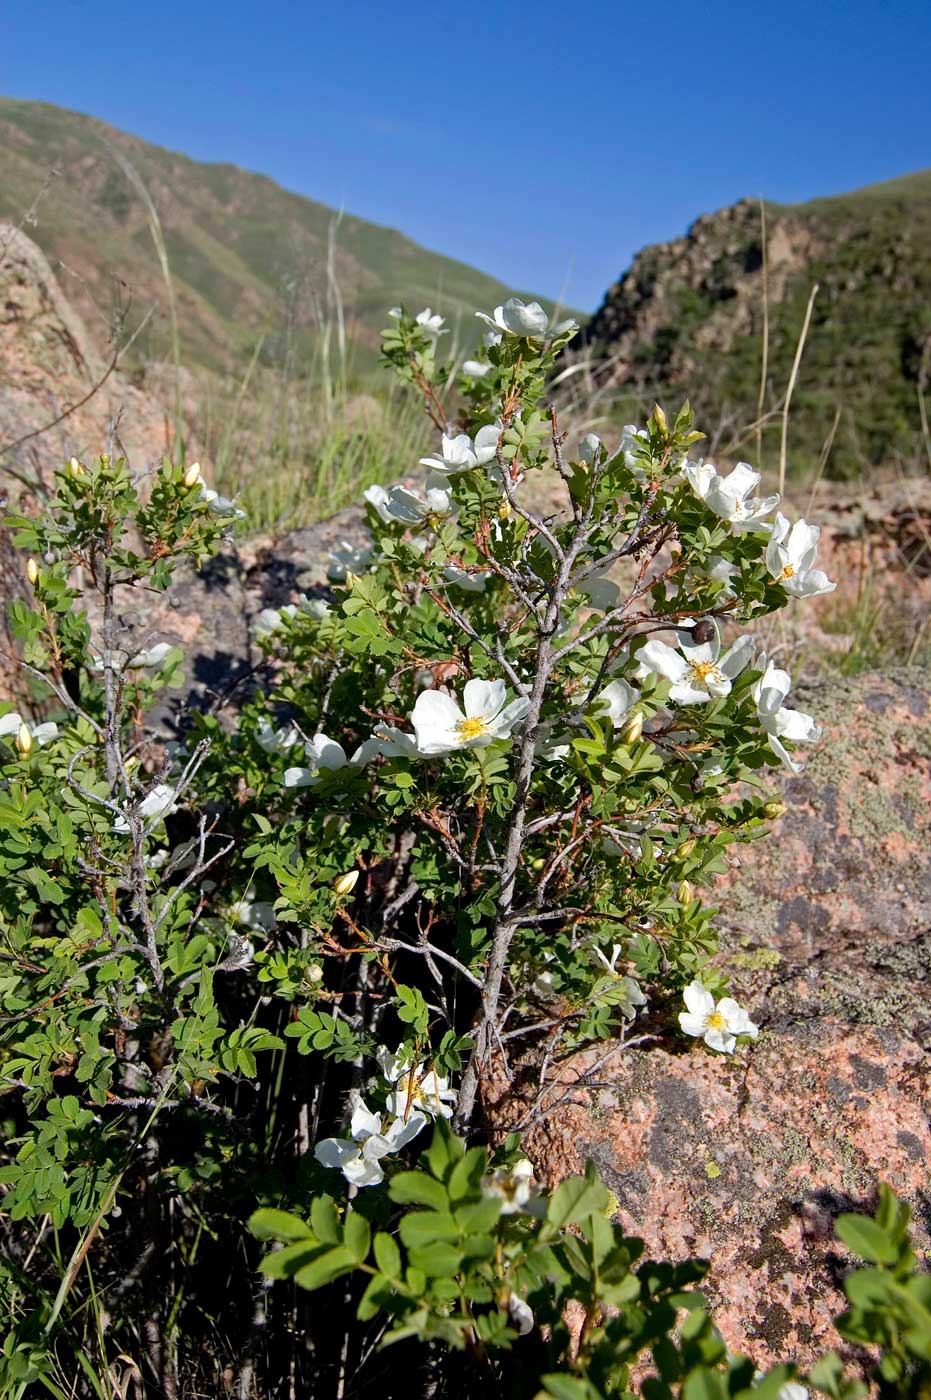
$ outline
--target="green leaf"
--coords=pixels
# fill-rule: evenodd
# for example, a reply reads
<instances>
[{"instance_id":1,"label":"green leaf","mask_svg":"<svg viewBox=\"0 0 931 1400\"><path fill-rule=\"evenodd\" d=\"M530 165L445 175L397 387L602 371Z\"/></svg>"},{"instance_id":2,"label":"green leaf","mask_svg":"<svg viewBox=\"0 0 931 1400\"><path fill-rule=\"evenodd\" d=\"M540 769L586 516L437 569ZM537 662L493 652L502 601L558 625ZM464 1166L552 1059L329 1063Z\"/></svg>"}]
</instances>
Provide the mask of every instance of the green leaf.
<instances>
[{"instance_id":1,"label":"green leaf","mask_svg":"<svg viewBox=\"0 0 931 1400\"><path fill-rule=\"evenodd\" d=\"M319 1240L325 1244L341 1244L343 1235L338 1213L331 1198L327 1196L321 1196L313 1199L311 1203L311 1222L314 1232Z\"/></svg>"},{"instance_id":2,"label":"green leaf","mask_svg":"<svg viewBox=\"0 0 931 1400\"><path fill-rule=\"evenodd\" d=\"M267 1278L280 1279L291 1278L300 1270L322 1254L324 1250L315 1239L290 1244L277 1251L267 1254L261 1262L261 1271Z\"/></svg>"},{"instance_id":3,"label":"green leaf","mask_svg":"<svg viewBox=\"0 0 931 1400\"><path fill-rule=\"evenodd\" d=\"M547 1374L540 1377L544 1387L543 1394L557 1400L604 1400L602 1392L586 1379L559 1374Z\"/></svg>"},{"instance_id":4,"label":"green leaf","mask_svg":"<svg viewBox=\"0 0 931 1400\"><path fill-rule=\"evenodd\" d=\"M312 1230L308 1224L292 1213L272 1208L263 1208L254 1212L248 1222L248 1228L258 1239L270 1239L282 1241L291 1241L314 1238Z\"/></svg>"},{"instance_id":5,"label":"green leaf","mask_svg":"<svg viewBox=\"0 0 931 1400\"><path fill-rule=\"evenodd\" d=\"M455 1221L450 1215L432 1211L417 1211L402 1217L399 1226L399 1233L402 1241L408 1249L420 1247L436 1240L449 1241L459 1239L459 1229Z\"/></svg>"},{"instance_id":6,"label":"green leaf","mask_svg":"<svg viewBox=\"0 0 931 1400\"><path fill-rule=\"evenodd\" d=\"M429 1020L429 1014L423 995L418 989L399 984L395 989L399 1004L396 1009L400 1021L412 1025L418 1032L425 1033Z\"/></svg>"},{"instance_id":7,"label":"green leaf","mask_svg":"<svg viewBox=\"0 0 931 1400\"><path fill-rule=\"evenodd\" d=\"M865 1216L857 1214L845 1213L838 1217L835 1224L836 1234L855 1254L871 1263L894 1265L898 1257L898 1250L896 1245L886 1232L873 1220Z\"/></svg>"},{"instance_id":8,"label":"green leaf","mask_svg":"<svg viewBox=\"0 0 931 1400\"><path fill-rule=\"evenodd\" d=\"M446 1242L435 1241L426 1245L410 1249L409 1254L410 1262L413 1267L419 1269L427 1276L435 1278L450 1277L457 1273L462 1264L463 1255L460 1249Z\"/></svg>"},{"instance_id":9,"label":"green leaf","mask_svg":"<svg viewBox=\"0 0 931 1400\"><path fill-rule=\"evenodd\" d=\"M400 1251L394 1238L386 1233L380 1232L375 1235L374 1242L374 1255L377 1266L382 1273L391 1279L401 1279L402 1263Z\"/></svg>"},{"instance_id":10,"label":"green leaf","mask_svg":"<svg viewBox=\"0 0 931 1400\"><path fill-rule=\"evenodd\" d=\"M356 1314L358 1321L366 1321L373 1318L384 1309L392 1295L393 1291L389 1280L379 1273L371 1279L360 1300L357 1309Z\"/></svg>"},{"instance_id":11,"label":"green leaf","mask_svg":"<svg viewBox=\"0 0 931 1400\"><path fill-rule=\"evenodd\" d=\"M371 1230L368 1220L363 1216L354 1211L349 1210L346 1215L343 1228L345 1246L354 1257L357 1263L362 1263L367 1257L371 1243Z\"/></svg>"},{"instance_id":12,"label":"green leaf","mask_svg":"<svg viewBox=\"0 0 931 1400\"><path fill-rule=\"evenodd\" d=\"M400 1172L392 1178L389 1187L389 1197L398 1204L417 1204L426 1206L439 1211L447 1211L449 1204L449 1198L446 1190L441 1182L421 1171Z\"/></svg>"},{"instance_id":13,"label":"green leaf","mask_svg":"<svg viewBox=\"0 0 931 1400\"><path fill-rule=\"evenodd\" d=\"M886 1272L877 1268L856 1270L844 1279L844 1290L851 1303L856 1307L867 1309L880 1309L889 1308L894 1304L897 1287L891 1276Z\"/></svg>"},{"instance_id":14,"label":"green leaf","mask_svg":"<svg viewBox=\"0 0 931 1400\"><path fill-rule=\"evenodd\" d=\"M551 1196L547 1212L547 1221L560 1229L576 1223L593 1214L603 1214L609 1204L610 1198L608 1191L600 1181L593 1163L589 1160L586 1164L585 1176L569 1178L558 1187Z\"/></svg>"},{"instance_id":15,"label":"green leaf","mask_svg":"<svg viewBox=\"0 0 931 1400\"><path fill-rule=\"evenodd\" d=\"M446 1181L453 1168L464 1155L465 1146L462 1140L454 1135L446 1120L439 1117L435 1124L433 1136L426 1155L430 1170L436 1178Z\"/></svg>"},{"instance_id":16,"label":"green leaf","mask_svg":"<svg viewBox=\"0 0 931 1400\"><path fill-rule=\"evenodd\" d=\"M487 1153L484 1148L475 1147L468 1150L455 1167L449 1179L449 1193L452 1200L457 1201L468 1195L477 1196L481 1193L480 1183L487 1166Z\"/></svg>"},{"instance_id":17,"label":"green leaf","mask_svg":"<svg viewBox=\"0 0 931 1400\"><path fill-rule=\"evenodd\" d=\"M357 1262L352 1253L344 1246L337 1246L319 1257L298 1271L294 1281L303 1288L312 1291L325 1285L354 1269Z\"/></svg>"},{"instance_id":18,"label":"green leaf","mask_svg":"<svg viewBox=\"0 0 931 1400\"><path fill-rule=\"evenodd\" d=\"M682 1392L683 1400L727 1400L727 1394L723 1379L719 1374L704 1367L699 1367L689 1373L685 1381Z\"/></svg>"}]
</instances>

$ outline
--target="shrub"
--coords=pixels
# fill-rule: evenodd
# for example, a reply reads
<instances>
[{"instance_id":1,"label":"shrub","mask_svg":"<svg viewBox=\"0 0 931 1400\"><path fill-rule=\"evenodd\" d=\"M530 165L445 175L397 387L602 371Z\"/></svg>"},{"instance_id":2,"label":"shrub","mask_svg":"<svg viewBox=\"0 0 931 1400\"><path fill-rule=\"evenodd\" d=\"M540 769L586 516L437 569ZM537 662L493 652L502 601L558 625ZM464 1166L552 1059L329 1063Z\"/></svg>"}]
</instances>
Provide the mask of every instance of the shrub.
<instances>
[{"instance_id":1,"label":"shrub","mask_svg":"<svg viewBox=\"0 0 931 1400\"><path fill-rule=\"evenodd\" d=\"M544 400L546 379L573 329L513 300L494 312L483 358L464 365L459 406L444 403L441 317L394 312L384 358L421 396L441 439L423 487L368 491L371 544L334 553L329 593L259 617L268 678L230 715L198 713L171 743L157 742L145 721L158 696L180 680L181 653L153 636L131 642L121 622L127 593L165 589L180 561L205 559L239 510L203 484L199 467L164 464L144 497L121 461L70 462L43 517L14 519L35 601L10 606L33 718L0 715L0 923L4 953L0 1065L12 1140L1 1176L8 1247L0 1284L11 1320L0 1370L7 1391L106 1394L138 1373L167 1395L282 1393L354 1394L374 1375L387 1394L410 1394L412 1368L422 1367L424 1393L542 1395L579 1400L625 1393L632 1364L652 1355L652 1394L733 1395L756 1386L751 1362L728 1357L693 1288L703 1266L643 1263L641 1244L610 1223L610 1196L591 1173L542 1197L515 1137L490 1147L485 1096L514 1049L538 1055L541 1099L554 1055L613 1035L630 1047L686 1033L720 1056L758 1034L716 963L713 912L700 897L732 843L756 839L783 809L762 787L766 767L819 735L815 720L785 706L790 677L728 629L832 586L813 566L818 531L778 516L746 466L726 476L686 455L698 438L687 404L670 423L659 407L612 452L592 436L572 447ZM880 1228L900 1240L888 1290L889 1383L905 1384L915 1347L902 1220L886 1202ZM258 1240L278 1241L262 1268L294 1286L257 1284ZM845 1325L877 1337L875 1321L854 1309ZM786 1365L758 1386L775 1394L792 1373ZM568 1302L582 1305L581 1334L570 1336ZM304 1296L327 1287L325 1310ZM552 487L560 504L533 508Z\"/></svg>"}]
</instances>

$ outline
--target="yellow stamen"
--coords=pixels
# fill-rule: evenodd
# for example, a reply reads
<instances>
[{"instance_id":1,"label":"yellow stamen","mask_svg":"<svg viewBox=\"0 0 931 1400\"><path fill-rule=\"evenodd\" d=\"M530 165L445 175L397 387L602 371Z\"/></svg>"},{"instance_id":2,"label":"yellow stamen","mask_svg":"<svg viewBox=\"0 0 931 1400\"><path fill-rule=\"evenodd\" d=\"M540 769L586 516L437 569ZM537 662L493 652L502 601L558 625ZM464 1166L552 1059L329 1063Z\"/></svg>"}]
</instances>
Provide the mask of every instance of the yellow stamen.
<instances>
[{"instance_id":1,"label":"yellow stamen","mask_svg":"<svg viewBox=\"0 0 931 1400\"><path fill-rule=\"evenodd\" d=\"M706 1028L724 1031L727 1029L725 1019L721 1011L715 1010L708 1015L706 1019Z\"/></svg>"},{"instance_id":2,"label":"yellow stamen","mask_svg":"<svg viewBox=\"0 0 931 1400\"><path fill-rule=\"evenodd\" d=\"M782 582L795 576L796 571L791 564L786 566L778 577L777 582Z\"/></svg>"},{"instance_id":3,"label":"yellow stamen","mask_svg":"<svg viewBox=\"0 0 931 1400\"><path fill-rule=\"evenodd\" d=\"M695 679L700 683L706 682L709 678L715 681L720 682L724 680L723 672L712 662L691 661L690 669Z\"/></svg>"},{"instance_id":4,"label":"yellow stamen","mask_svg":"<svg viewBox=\"0 0 931 1400\"><path fill-rule=\"evenodd\" d=\"M468 740L476 738L488 732L489 727L487 721L481 717L463 718L456 724L455 731L460 738Z\"/></svg>"}]
</instances>

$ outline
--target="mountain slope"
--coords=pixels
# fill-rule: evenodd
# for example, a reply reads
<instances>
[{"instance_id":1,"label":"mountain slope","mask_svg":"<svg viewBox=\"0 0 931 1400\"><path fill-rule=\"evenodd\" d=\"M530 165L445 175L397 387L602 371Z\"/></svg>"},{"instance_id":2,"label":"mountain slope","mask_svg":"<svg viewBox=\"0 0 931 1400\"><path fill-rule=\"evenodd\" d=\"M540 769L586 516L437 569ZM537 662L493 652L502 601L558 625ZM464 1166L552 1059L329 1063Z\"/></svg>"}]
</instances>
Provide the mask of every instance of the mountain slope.
<instances>
[{"instance_id":1,"label":"mountain slope","mask_svg":"<svg viewBox=\"0 0 931 1400\"><path fill-rule=\"evenodd\" d=\"M152 305L160 309L136 348L136 360L165 353L169 342L166 290L143 197L121 160L128 161L153 201L162 226L174 285L186 361L222 368L247 355L264 329L267 349L286 326L290 349L309 355L322 319L335 317L333 282L328 276L328 242L336 217L334 210L281 188L268 178L230 165L201 163L150 144L95 119L39 102L0 99L0 217L25 226L60 275L67 294L92 326L105 335L115 305L131 300L132 320L138 321ZM463 335L472 338L472 312L492 306L510 292L503 284L471 267L422 248L401 233L346 214L335 231L333 268L349 334L370 362L387 309L402 300L414 311L429 303L463 322Z\"/></svg>"},{"instance_id":2,"label":"mountain slope","mask_svg":"<svg viewBox=\"0 0 931 1400\"><path fill-rule=\"evenodd\" d=\"M852 476L879 463L925 464L917 389L931 371L931 170L845 194L793 206L767 205L769 348L765 396L764 461L771 465L778 454L780 411L813 284L819 285L791 409L789 444L791 462L807 468L816 464L837 420L828 465L829 475ZM756 420L763 345L763 250L759 203L747 200L695 221L685 237L643 250L608 294L587 328L588 352L596 357L599 377L635 397L653 395L670 401L689 393L703 427L716 437L719 448L751 456L755 434L744 431Z\"/></svg>"}]
</instances>

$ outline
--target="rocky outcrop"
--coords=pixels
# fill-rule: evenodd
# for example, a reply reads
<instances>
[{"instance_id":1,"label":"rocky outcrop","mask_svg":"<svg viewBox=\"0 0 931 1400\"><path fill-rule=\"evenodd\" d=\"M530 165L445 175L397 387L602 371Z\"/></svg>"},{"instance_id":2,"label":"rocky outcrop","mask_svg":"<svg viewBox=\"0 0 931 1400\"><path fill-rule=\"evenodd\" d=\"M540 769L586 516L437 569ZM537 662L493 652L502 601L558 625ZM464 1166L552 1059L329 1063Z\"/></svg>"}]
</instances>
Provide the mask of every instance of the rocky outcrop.
<instances>
[{"instance_id":1,"label":"rocky outcrop","mask_svg":"<svg viewBox=\"0 0 931 1400\"><path fill-rule=\"evenodd\" d=\"M639 1047L601 1046L565 1060L551 1080L524 1145L542 1178L553 1183L593 1158L618 1201L618 1216L654 1256L711 1260L707 1292L726 1340L761 1363L794 1358L804 1364L838 1342L831 1319L844 1306L839 1284L849 1261L832 1235L838 1212L871 1207L880 1178L913 1203L919 1247L928 1246L931 1071L931 674L909 671L812 686L804 701L826 721L825 739L801 773L782 782L788 809L771 838L746 848L716 895L734 989L762 1029L758 1043L725 1059L673 1033L675 1007L661 1008L638 1029L657 1038ZM501 1127L517 1121L539 1092L534 1084L523 1106L501 1102Z\"/></svg>"},{"instance_id":2,"label":"rocky outcrop","mask_svg":"<svg viewBox=\"0 0 931 1400\"><path fill-rule=\"evenodd\" d=\"M926 255L931 225L931 182L925 174L847 195L794 206L766 205L765 251L760 201L748 199L697 219L684 237L643 249L611 288L585 331L580 357L593 363L593 378L602 391L613 385L623 389L623 410L629 417L638 396L647 408L657 396L671 409L688 396L714 453L732 457L754 451L766 313L767 369L763 393L763 461L773 463L778 455L781 410L812 289L818 287L792 404L789 461L807 469L818 466L825 443L827 475L858 478L875 465L902 463L922 471L926 465L918 402L919 388L931 382L931 262Z\"/></svg>"},{"instance_id":3,"label":"rocky outcrop","mask_svg":"<svg viewBox=\"0 0 931 1400\"><path fill-rule=\"evenodd\" d=\"M685 342L677 344L668 333L686 301L703 301L705 313L696 332L696 345L711 350L728 351L739 337L753 333L758 318L762 256L761 218L759 202L747 199L711 215L702 215L692 224L686 236L646 248L636 256L629 270L610 288L584 333L588 343L610 349L613 375L622 383L644 367L643 344L653 341L650 372L662 370L662 355L668 355L665 368L677 374L685 371L690 352ZM790 279L804 269L817 245L805 225L785 218L777 222L767 241L769 264L769 294L776 303L784 299Z\"/></svg>"},{"instance_id":4,"label":"rocky outcrop","mask_svg":"<svg viewBox=\"0 0 931 1400\"><path fill-rule=\"evenodd\" d=\"M110 369L115 346L102 355L93 342L84 323L65 296L44 254L19 228L0 223L0 468L15 471L28 481L39 479L71 456L91 456L111 448L139 471L157 463L172 444L168 418L159 403L133 385L116 364Z\"/></svg>"}]
</instances>

